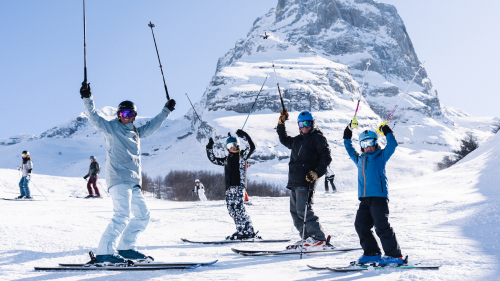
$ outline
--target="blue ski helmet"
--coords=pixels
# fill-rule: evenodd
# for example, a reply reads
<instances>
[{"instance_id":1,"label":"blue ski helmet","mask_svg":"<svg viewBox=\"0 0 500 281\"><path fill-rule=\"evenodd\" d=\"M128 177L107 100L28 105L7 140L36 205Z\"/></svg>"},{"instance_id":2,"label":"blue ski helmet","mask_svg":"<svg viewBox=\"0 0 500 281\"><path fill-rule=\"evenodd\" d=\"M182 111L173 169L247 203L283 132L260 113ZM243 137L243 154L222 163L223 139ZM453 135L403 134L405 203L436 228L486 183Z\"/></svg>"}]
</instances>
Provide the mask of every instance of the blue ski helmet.
<instances>
[{"instance_id":1,"label":"blue ski helmet","mask_svg":"<svg viewBox=\"0 0 500 281\"><path fill-rule=\"evenodd\" d=\"M312 115L309 111L302 111L298 116L297 122L304 121L315 121L314 117Z\"/></svg>"},{"instance_id":2,"label":"blue ski helmet","mask_svg":"<svg viewBox=\"0 0 500 281\"><path fill-rule=\"evenodd\" d=\"M94 156L90 156L89 160L90 159L94 159L92 160L96 161L96 157Z\"/></svg>"},{"instance_id":3,"label":"blue ski helmet","mask_svg":"<svg viewBox=\"0 0 500 281\"><path fill-rule=\"evenodd\" d=\"M378 139L376 132L366 130L362 132L359 137L359 142L363 152L364 150L364 148L368 146L373 146L377 145L377 137ZM369 141L372 140L371 142Z\"/></svg>"},{"instance_id":4,"label":"blue ski helmet","mask_svg":"<svg viewBox=\"0 0 500 281\"><path fill-rule=\"evenodd\" d=\"M368 139L373 139L377 140L378 138L376 133L372 131L366 130L359 135L359 141L362 141Z\"/></svg>"},{"instance_id":5,"label":"blue ski helmet","mask_svg":"<svg viewBox=\"0 0 500 281\"><path fill-rule=\"evenodd\" d=\"M238 138L233 137L229 132L228 136L229 135L228 139L226 141L226 146L228 150L232 147L235 147L239 149L240 143L238 139Z\"/></svg>"}]
</instances>

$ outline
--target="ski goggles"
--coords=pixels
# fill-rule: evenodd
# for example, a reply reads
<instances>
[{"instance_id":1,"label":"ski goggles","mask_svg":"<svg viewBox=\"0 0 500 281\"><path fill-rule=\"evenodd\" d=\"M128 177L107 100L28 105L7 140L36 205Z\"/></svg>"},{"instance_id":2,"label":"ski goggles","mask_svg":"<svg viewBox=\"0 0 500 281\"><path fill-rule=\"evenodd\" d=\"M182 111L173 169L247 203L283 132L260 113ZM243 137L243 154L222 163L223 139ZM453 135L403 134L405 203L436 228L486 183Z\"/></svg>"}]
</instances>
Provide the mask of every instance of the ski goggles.
<instances>
[{"instance_id":1,"label":"ski goggles","mask_svg":"<svg viewBox=\"0 0 500 281\"><path fill-rule=\"evenodd\" d=\"M307 127L311 127L313 123L313 121L307 120L305 121L300 121L298 122L299 128Z\"/></svg>"},{"instance_id":2,"label":"ski goggles","mask_svg":"<svg viewBox=\"0 0 500 281\"><path fill-rule=\"evenodd\" d=\"M361 141L360 140L360 145L363 149L369 147L374 146L376 143L376 139L369 139Z\"/></svg>"},{"instance_id":3,"label":"ski goggles","mask_svg":"<svg viewBox=\"0 0 500 281\"><path fill-rule=\"evenodd\" d=\"M135 112L130 110L124 110L120 111L120 116L124 118L134 118L135 116Z\"/></svg>"},{"instance_id":4,"label":"ski goggles","mask_svg":"<svg viewBox=\"0 0 500 281\"><path fill-rule=\"evenodd\" d=\"M238 149L238 144L236 142L232 142L227 144L227 149L230 150L231 148L235 148Z\"/></svg>"}]
</instances>

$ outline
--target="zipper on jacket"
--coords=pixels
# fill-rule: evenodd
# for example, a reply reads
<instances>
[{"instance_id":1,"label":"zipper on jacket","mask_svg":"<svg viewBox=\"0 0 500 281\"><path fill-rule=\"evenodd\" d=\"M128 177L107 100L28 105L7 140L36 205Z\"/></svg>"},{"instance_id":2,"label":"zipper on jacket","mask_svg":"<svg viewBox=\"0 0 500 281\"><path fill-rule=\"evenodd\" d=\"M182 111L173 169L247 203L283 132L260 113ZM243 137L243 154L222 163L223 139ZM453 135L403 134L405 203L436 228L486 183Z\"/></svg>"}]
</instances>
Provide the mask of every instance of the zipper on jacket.
<instances>
[{"instance_id":1,"label":"zipper on jacket","mask_svg":"<svg viewBox=\"0 0 500 281\"><path fill-rule=\"evenodd\" d=\"M303 143L299 149L299 151L297 155L298 157L300 154L301 149L303 145Z\"/></svg>"},{"instance_id":2,"label":"zipper on jacket","mask_svg":"<svg viewBox=\"0 0 500 281\"><path fill-rule=\"evenodd\" d=\"M383 183L382 179L380 176L381 188L382 194L384 192Z\"/></svg>"},{"instance_id":3,"label":"zipper on jacket","mask_svg":"<svg viewBox=\"0 0 500 281\"><path fill-rule=\"evenodd\" d=\"M363 197L365 197L366 182L365 173L365 158L366 154L364 155L363 156L363 172L364 184L363 193Z\"/></svg>"}]
</instances>

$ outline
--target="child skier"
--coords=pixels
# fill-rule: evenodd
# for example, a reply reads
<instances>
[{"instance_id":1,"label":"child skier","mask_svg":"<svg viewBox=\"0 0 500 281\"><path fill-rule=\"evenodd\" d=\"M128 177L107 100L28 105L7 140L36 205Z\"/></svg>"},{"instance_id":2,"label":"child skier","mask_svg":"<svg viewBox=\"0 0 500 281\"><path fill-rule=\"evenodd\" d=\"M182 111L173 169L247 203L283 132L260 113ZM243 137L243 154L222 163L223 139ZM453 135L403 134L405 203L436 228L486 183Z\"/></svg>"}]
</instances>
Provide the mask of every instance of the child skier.
<instances>
[{"instance_id":1,"label":"child skier","mask_svg":"<svg viewBox=\"0 0 500 281\"><path fill-rule=\"evenodd\" d=\"M22 166L17 168L19 169L18 170L22 171L22 176L19 185L21 195L16 198L19 199L32 199L31 195L30 197L29 183L31 176L33 165L29 152L25 150L25 151L22 152Z\"/></svg>"},{"instance_id":2,"label":"child skier","mask_svg":"<svg viewBox=\"0 0 500 281\"><path fill-rule=\"evenodd\" d=\"M236 225L236 232L230 236L226 237L227 240L238 240L256 238L261 239L255 232L250 218L246 211L243 201L247 183L247 160L255 149L255 145L247 133L239 129L236 133L247 145L246 150L240 150L239 140L229 135L229 137L226 142L226 146L229 152L228 156L221 158L215 157L213 150L214 141L211 137L206 147L208 159L214 164L226 167L225 168L226 205L230 216L233 218Z\"/></svg>"},{"instance_id":3,"label":"child skier","mask_svg":"<svg viewBox=\"0 0 500 281\"><path fill-rule=\"evenodd\" d=\"M207 199L205 195L205 191L204 186L200 181L201 180L197 179L195 181L195 189L193 190L199 197L200 201L207 201Z\"/></svg>"},{"instance_id":4,"label":"child skier","mask_svg":"<svg viewBox=\"0 0 500 281\"><path fill-rule=\"evenodd\" d=\"M334 183L334 179L335 175L329 166L327 167L327 171L325 175L325 193L328 193L329 191L329 183L332 187L332 193L334 193L337 191L335 186Z\"/></svg>"},{"instance_id":5,"label":"child skier","mask_svg":"<svg viewBox=\"0 0 500 281\"><path fill-rule=\"evenodd\" d=\"M387 140L387 146L382 150L377 143L377 135L375 132L366 130L360 134L359 138L362 154L357 153L352 144L352 132L348 125L344 132L344 145L350 157L358 167L358 198L361 201L356 215L355 224L356 231L360 239L360 243L365 253L359 258L358 263L368 263L377 262L381 265L394 264L403 264L403 260L400 247L398 243L394 232L388 221L389 214L388 203L388 182L385 167L388 161L398 145L394 136L393 132L389 126L385 125L381 128ZM381 258L381 251L372 231L373 226L382 244L385 256Z\"/></svg>"},{"instance_id":6,"label":"child skier","mask_svg":"<svg viewBox=\"0 0 500 281\"><path fill-rule=\"evenodd\" d=\"M90 124L103 133L106 140L107 146L106 180L109 193L112 199L114 215L102 236L97 249L95 258L92 262L124 263L129 259L147 259L148 257L136 250L136 242L138 235L146 229L150 219L150 213L141 191L141 163L140 140L149 136L159 129L162 124L173 110L176 104L174 100L170 99L160 113L141 127L136 128L133 123L137 114L137 107L130 101L125 101L119 104L117 112L117 117L109 121L98 115L94 107L94 103L89 84L83 82L80 91L86 114ZM131 220L130 218L131 211L134 216ZM121 236L117 245L117 238Z\"/></svg>"},{"instance_id":7,"label":"child skier","mask_svg":"<svg viewBox=\"0 0 500 281\"><path fill-rule=\"evenodd\" d=\"M301 237L301 240L292 245L287 246L287 250L305 249L318 250L334 248L329 242L330 236L326 236L317 216L312 209L313 200L312 199L314 192L317 178L324 175L332 160L328 143L322 132L314 126L314 118L310 112L306 111L302 111L299 115L297 121L300 132L299 136L291 137L286 134L285 122L288 118L288 112L281 111L280 117L278 122L277 131L281 143L291 150L287 188L291 190L290 199L290 211L293 222ZM305 231L304 231L304 216L306 216Z\"/></svg>"},{"instance_id":8,"label":"child skier","mask_svg":"<svg viewBox=\"0 0 500 281\"><path fill-rule=\"evenodd\" d=\"M88 174L84 176L84 180L85 179L89 178L87 185L87 187L89 194L86 198L101 198L97 185L98 173L99 175L100 170L100 166L96 160L95 156L90 156L90 160L91 164L90 165ZM95 191L95 195L93 194L92 189L92 184Z\"/></svg>"}]
</instances>

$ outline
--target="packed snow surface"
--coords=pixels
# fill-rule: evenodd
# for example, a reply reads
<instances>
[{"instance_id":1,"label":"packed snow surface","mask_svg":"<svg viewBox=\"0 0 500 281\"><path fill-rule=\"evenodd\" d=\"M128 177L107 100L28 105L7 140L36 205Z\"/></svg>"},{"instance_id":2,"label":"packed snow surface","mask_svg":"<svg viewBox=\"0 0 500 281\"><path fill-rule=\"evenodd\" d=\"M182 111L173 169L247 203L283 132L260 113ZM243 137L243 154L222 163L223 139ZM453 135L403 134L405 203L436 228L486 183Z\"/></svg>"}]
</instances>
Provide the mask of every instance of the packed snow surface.
<instances>
[{"instance_id":1,"label":"packed snow surface","mask_svg":"<svg viewBox=\"0 0 500 281\"><path fill-rule=\"evenodd\" d=\"M334 254L305 256L301 261L298 256L274 257L242 257L231 252L230 247L242 249L283 249L288 243L266 244L199 245L181 242L180 238L203 240L220 239L234 232L234 224L228 214L223 201L193 202L175 202L146 198L153 218L138 242L138 249L154 256L157 261L205 261L219 259L217 264L192 270L173 270L138 272L37 272L32 269L36 266L55 266L59 263L80 263L89 261L87 252L94 250L101 235L112 215L111 199L102 191L104 198L88 200L71 197L86 195L85 182L80 178L75 178L35 175L33 181L40 190L31 185L32 194L38 201L0 201L0 238L0 280L95 280L256 280L493 280L497 280L500 273L496 265L500 257L500 208L498 191L500 155L497 149L500 145L500 135L496 135L450 169L407 180L402 178L390 182L390 221L395 231L404 255L409 255L409 262L424 265L441 265L440 270L412 270L390 269L357 273L338 273L310 270L306 264L321 266L344 266L361 255L362 251ZM332 235L333 245L340 247L359 247L359 242L353 225L358 203L356 191L349 190L334 194L326 194L319 189L316 193L314 207L327 233ZM293 242L299 238L288 213L288 198L251 198L253 205L246 207L255 227L264 238L290 238ZM17 186L19 175L16 170L0 169L0 197L13 198L19 194ZM41 195L41 190L48 200Z\"/></svg>"}]
</instances>

